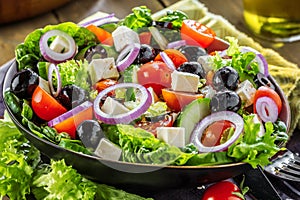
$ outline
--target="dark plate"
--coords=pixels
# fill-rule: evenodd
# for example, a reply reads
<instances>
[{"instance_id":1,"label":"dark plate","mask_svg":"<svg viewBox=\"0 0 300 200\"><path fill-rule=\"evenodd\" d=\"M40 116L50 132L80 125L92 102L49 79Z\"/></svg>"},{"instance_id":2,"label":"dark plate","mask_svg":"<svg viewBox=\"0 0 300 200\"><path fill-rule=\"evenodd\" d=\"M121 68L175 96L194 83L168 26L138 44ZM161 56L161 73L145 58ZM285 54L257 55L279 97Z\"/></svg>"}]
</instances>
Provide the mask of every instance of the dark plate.
<instances>
[{"instance_id":1,"label":"dark plate","mask_svg":"<svg viewBox=\"0 0 300 200\"><path fill-rule=\"evenodd\" d=\"M93 180L129 190L136 191L140 188L144 190L162 190L170 188L174 188L195 187L204 184L215 182L241 174L252 167L250 165L243 163L236 163L213 166L162 166L146 164L141 164L129 163L105 160L94 156L84 155L83 154L67 150L59 146L44 140L38 137L22 125L13 114L5 102L4 103L6 108L13 121L21 132L25 135L27 139L33 143L40 151L48 157L54 159L65 159L66 163L71 165L81 173ZM290 121L290 110L288 102L283 93L272 77L269 77L271 81L275 84L277 90L283 101L283 108L280 117L289 127ZM10 86L11 79L17 70L17 64L14 60L9 68L5 76L3 87L3 92ZM216 40L208 49L219 50L225 49L229 46L227 43L221 40Z\"/></svg>"}]
</instances>

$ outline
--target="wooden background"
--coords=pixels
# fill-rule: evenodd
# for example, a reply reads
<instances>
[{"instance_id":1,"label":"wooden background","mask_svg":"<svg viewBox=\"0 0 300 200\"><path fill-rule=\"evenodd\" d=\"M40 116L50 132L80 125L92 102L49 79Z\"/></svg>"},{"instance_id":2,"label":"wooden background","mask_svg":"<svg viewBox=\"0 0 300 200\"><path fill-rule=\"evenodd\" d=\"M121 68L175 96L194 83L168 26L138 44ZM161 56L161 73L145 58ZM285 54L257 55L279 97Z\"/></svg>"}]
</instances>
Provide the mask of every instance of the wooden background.
<instances>
[{"instance_id":1,"label":"wooden background","mask_svg":"<svg viewBox=\"0 0 300 200\"><path fill-rule=\"evenodd\" d=\"M0 24L0 66L2 65L14 57L14 50L15 46L23 41L26 35L35 29L42 27L48 24L56 24L62 22L69 21L78 22L88 16L98 11L101 11L111 13L115 13L117 17L122 18L131 12L131 8L136 6L145 5L151 9L153 13L178 1L175 0L97 0L73 0L58 8L28 19L7 24ZM244 24L242 13L243 6L242 5L242 0L199 0L208 7L210 12L222 15L238 28L240 30L250 35L251 35ZM274 49L289 61L296 63L300 66L300 42L285 44L275 44L255 39L265 47L270 47ZM6 0L0 0L0 10L4 8ZM3 21L3 16L0 14L0 22Z\"/></svg>"}]
</instances>

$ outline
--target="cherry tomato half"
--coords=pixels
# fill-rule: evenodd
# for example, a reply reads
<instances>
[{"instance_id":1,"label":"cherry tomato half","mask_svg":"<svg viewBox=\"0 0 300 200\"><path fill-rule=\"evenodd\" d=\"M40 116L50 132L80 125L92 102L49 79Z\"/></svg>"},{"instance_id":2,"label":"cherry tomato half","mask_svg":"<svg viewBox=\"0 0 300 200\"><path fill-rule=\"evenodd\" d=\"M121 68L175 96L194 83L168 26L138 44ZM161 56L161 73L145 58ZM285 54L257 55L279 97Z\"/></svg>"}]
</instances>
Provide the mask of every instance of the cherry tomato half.
<instances>
[{"instance_id":1,"label":"cherry tomato half","mask_svg":"<svg viewBox=\"0 0 300 200\"><path fill-rule=\"evenodd\" d=\"M214 40L216 35L214 31L213 30L198 22L194 20L184 20L182 24L181 31L181 35L182 39L186 40L188 45L195 45L200 46L204 48L208 47Z\"/></svg>"},{"instance_id":2,"label":"cherry tomato half","mask_svg":"<svg viewBox=\"0 0 300 200\"><path fill-rule=\"evenodd\" d=\"M238 186L233 183L229 181L220 181L208 187L205 191L202 197L202 200L242 200L242 198L233 193L240 193L240 190Z\"/></svg>"},{"instance_id":3,"label":"cherry tomato half","mask_svg":"<svg viewBox=\"0 0 300 200\"><path fill-rule=\"evenodd\" d=\"M176 68L180 67L179 66L185 62L189 61L188 60L185 55L178 50L174 49L167 49L163 51L167 54L167 55L173 62ZM155 58L154 60L157 61L163 61L159 53Z\"/></svg>"},{"instance_id":4,"label":"cherry tomato half","mask_svg":"<svg viewBox=\"0 0 300 200\"><path fill-rule=\"evenodd\" d=\"M162 89L162 95L164 100L169 108L174 111L177 112L181 111L186 105L190 103L194 100L199 98L203 98L204 97L202 94L198 94L183 92L179 92L168 89Z\"/></svg>"},{"instance_id":5,"label":"cherry tomato half","mask_svg":"<svg viewBox=\"0 0 300 200\"><path fill-rule=\"evenodd\" d=\"M172 127L173 125L173 118L172 116L167 114L167 115L164 116L164 118L154 122L148 121L142 121L138 122L133 126L140 128L141 128L147 131L152 133L155 137L157 134L156 128L159 127Z\"/></svg>"},{"instance_id":6,"label":"cherry tomato half","mask_svg":"<svg viewBox=\"0 0 300 200\"><path fill-rule=\"evenodd\" d=\"M234 126L230 121L225 120L222 120L214 122L207 127L202 136L201 141L204 146L210 147L218 145L220 145L220 142L223 135L224 132L225 134L225 131Z\"/></svg>"},{"instance_id":7,"label":"cherry tomato half","mask_svg":"<svg viewBox=\"0 0 300 200\"><path fill-rule=\"evenodd\" d=\"M118 83L117 82L116 80L108 79L104 79L102 80L101 80L96 83L95 82L94 88L99 92L100 92L105 89ZM114 94L115 93L112 91L107 94L110 96Z\"/></svg>"},{"instance_id":8,"label":"cherry tomato half","mask_svg":"<svg viewBox=\"0 0 300 200\"><path fill-rule=\"evenodd\" d=\"M255 107L258 98L263 97L268 97L272 99L276 104L278 109L278 113L280 113L282 108L282 102L280 97L277 92L270 88L265 86L260 86L262 87L259 87L254 96L254 104L253 109L254 107L254 113L256 113L256 105Z\"/></svg>"},{"instance_id":9,"label":"cherry tomato half","mask_svg":"<svg viewBox=\"0 0 300 200\"><path fill-rule=\"evenodd\" d=\"M158 61L153 61L142 65L137 72L137 75L138 83L146 87L152 87L154 91L158 96L160 95L163 88L167 88L171 87L171 76L172 70L169 68L167 66L164 62Z\"/></svg>"},{"instance_id":10,"label":"cherry tomato half","mask_svg":"<svg viewBox=\"0 0 300 200\"><path fill-rule=\"evenodd\" d=\"M37 86L33 93L31 103L33 111L35 112L37 116L44 120L49 121L58 116L68 111L67 110L67 109L61 105L58 101L43 89L39 86Z\"/></svg>"}]
</instances>

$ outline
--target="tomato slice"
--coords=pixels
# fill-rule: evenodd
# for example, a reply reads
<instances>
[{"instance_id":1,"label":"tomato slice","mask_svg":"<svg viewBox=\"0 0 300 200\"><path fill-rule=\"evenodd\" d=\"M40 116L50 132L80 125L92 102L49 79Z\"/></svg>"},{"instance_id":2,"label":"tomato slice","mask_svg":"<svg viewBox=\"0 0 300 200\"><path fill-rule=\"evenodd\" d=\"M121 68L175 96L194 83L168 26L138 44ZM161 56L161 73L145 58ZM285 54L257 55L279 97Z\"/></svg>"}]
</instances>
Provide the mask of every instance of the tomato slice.
<instances>
[{"instance_id":1,"label":"tomato slice","mask_svg":"<svg viewBox=\"0 0 300 200\"><path fill-rule=\"evenodd\" d=\"M237 185L232 182L228 181L220 181L208 187L205 191L202 197L202 200L242 200L242 198L236 195L236 193L240 193L241 197L242 196L240 188Z\"/></svg>"},{"instance_id":2,"label":"tomato slice","mask_svg":"<svg viewBox=\"0 0 300 200\"><path fill-rule=\"evenodd\" d=\"M276 104L278 109L278 113L280 113L282 108L282 102L280 97L277 92L270 88L265 86L260 86L262 87L259 87L254 96L254 103L253 110L254 108L254 113L258 113L256 111L256 103L258 98L263 97L268 97L272 99Z\"/></svg>"},{"instance_id":3,"label":"tomato slice","mask_svg":"<svg viewBox=\"0 0 300 200\"><path fill-rule=\"evenodd\" d=\"M214 40L216 35L214 31L213 30L198 22L194 20L184 20L182 24L181 31L181 35L182 39L186 40L187 44L191 45L195 45L200 46L204 48L208 47Z\"/></svg>"},{"instance_id":4,"label":"tomato slice","mask_svg":"<svg viewBox=\"0 0 300 200\"><path fill-rule=\"evenodd\" d=\"M180 112L186 105L190 103L194 100L199 98L203 98L205 96L202 94L198 94L183 92L174 91L169 89L162 89L162 94L163 98L166 103L168 107L176 112Z\"/></svg>"},{"instance_id":5,"label":"tomato slice","mask_svg":"<svg viewBox=\"0 0 300 200\"><path fill-rule=\"evenodd\" d=\"M91 120L93 117L93 111L92 106L91 106L86 109L81 111L57 124L54 127L59 133L64 132L68 133L72 139L75 139L76 137L76 127L82 122L86 120Z\"/></svg>"},{"instance_id":6,"label":"tomato slice","mask_svg":"<svg viewBox=\"0 0 300 200\"><path fill-rule=\"evenodd\" d=\"M167 88L171 87L171 76L172 70L169 68L167 66L164 62L158 61L153 61L142 65L137 72L137 75L138 83L148 88L148 87L152 87L154 91L158 96L161 95L161 91L163 88Z\"/></svg>"},{"instance_id":7,"label":"tomato slice","mask_svg":"<svg viewBox=\"0 0 300 200\"><path fill-rule=\"evenodd\" d=\"M140 128L141 128L147 131L152 133L156 138L157 134L156 128L159 127L172 127L173 125L173 117L170 115L166 114L164 118L160 120L154 122L148 121L141 121L137 122L134 126Z\"/></svg>"},{"instance_id":8,"label":"tomato slice","mask_svg":"<svg viewBox=\"0 0 300 200\"><path fill-rule=\"evenodd\" d=\"M149 32L142 32L140 33L139 34L140 43L142 44L148 44L148 46L151 42L152 34Z\"/></svg>"},{"instance_id":9,"label":"tomato slice","mask_svg":"<svg viewBox=\"0 0 300 200\"><path fill-rule=\"evenodd\" d=\"M201 143L205 146L210 147L220 145L220 142L222 137L226 130L233 127L234 129L234 125L229 121L225 120L222 120L214 122L207 127L203 134L201 139Z\"/></svg>"},{"instance_id":10,"label":"tomato slice","mask_svg":"<svg viewBox=\"0 0 300 200\"><path fill-rule=\"evenodd\" d=\"M86 28L90 31L94 33L99 41L103 44L110 45L108 46L113 46L113 40L112 35L111 33L107 31L102 28L96 26L92 24L90 26L89 24Z\"/></svg>"},{"instance_id":11,"label":"tomato slice","mask_svg":"<svg viewBox=\"0 0 300 200\"><path fill-rule=\"evenodd\" d=\"M164 50L164 51L173 62L176 68L177 68L182 64L185 62L189 61L188 60L185 55L178 50L174 49L168 49ZM163 61L163 59L162 59L160 54L158 54L155 58L154 60L157 61Z\"/></svg>"},{"instance_id":12,"label":"tomato slice","mask_svg":"<svg viewBox=\"0 0 300 200\"><path fill-rule=\"evenodd\" d=\"M104 79L99 81L94 85L94 88L99 92L100 92L105 89L118 83L117 82L116 80L108 79ZM113 91L111 92L108 93L109 96L113 95L114 92Z\"/></svg>"},{"instance_id":13,"label":"tomato slice","mask_svg":"<svg viewBox=\"0 0 300 200\"><path fill-rule=\"evenodd\" d=\"M32 108L36 115L42 119L47 121L51 120L56 117L68 111L67 110L67 109L61 105L58 101L43 89L39 86L37 86L33 93L31 103Z\"/></svg>"}]
</instances>

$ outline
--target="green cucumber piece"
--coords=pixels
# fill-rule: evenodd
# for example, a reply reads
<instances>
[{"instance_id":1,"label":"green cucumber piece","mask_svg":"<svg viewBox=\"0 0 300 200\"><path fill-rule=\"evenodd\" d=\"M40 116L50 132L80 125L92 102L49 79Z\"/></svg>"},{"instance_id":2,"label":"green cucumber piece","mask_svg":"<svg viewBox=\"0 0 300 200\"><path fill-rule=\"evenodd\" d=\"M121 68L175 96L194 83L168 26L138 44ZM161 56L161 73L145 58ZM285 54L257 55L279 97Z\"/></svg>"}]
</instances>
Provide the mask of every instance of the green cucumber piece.
<instances>
[{"instance_id":1,"label":"green cucumber piece","mask_svg":"<svg viewBox=\"0 0 300 200\"><path fill-rule=\"evenodd\" d=\"M185 128L185 142L187 145L190 141L190 137L193 130L196 124L205 117L209 115L210 113L210 108L209 103L210 105L210 99L208 98L200 98L193 101L185 107L178 117L176 121L176 126Z\"/></svg>"}]
</instances>

